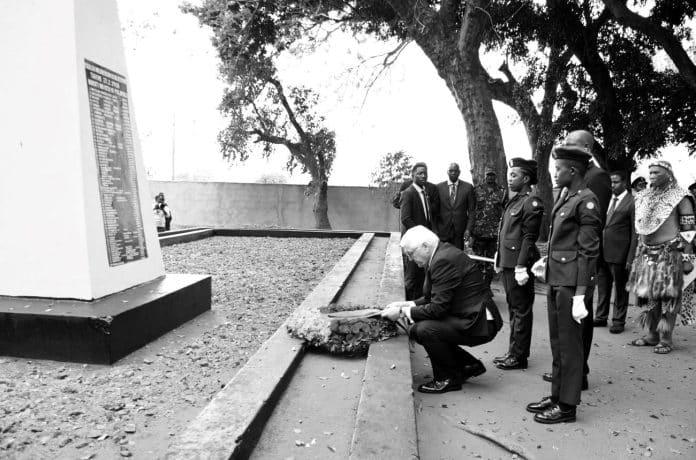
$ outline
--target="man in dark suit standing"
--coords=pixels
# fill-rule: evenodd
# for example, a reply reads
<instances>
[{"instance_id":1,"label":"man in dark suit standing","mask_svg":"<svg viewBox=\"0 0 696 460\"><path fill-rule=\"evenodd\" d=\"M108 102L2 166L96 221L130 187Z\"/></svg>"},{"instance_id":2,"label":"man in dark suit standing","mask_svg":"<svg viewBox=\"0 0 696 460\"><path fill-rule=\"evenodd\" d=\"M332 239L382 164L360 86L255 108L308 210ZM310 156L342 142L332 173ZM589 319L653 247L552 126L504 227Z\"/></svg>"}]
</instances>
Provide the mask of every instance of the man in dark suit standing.
<instances>
[{"instance_id":1,"label":"man in dark suit standing","mask_svg":"<svg viewBox=\"0 0 696 460\"><path fill-rule=\"evenodd\" d=\"M459 179L460 169L458 163L452 163L447 170L448 180L438 184L437 189L439 201L439 209L436 225L434 229L441 241L450 243L459 249L464 249L464 240L468 239L474 222L475 202L473 191L473 185Z\"/></svg>"},{"instance_id":2,"label":"man in dark suit standing","mask_svg":"<svg viewBox=\"0 0 696 460\"><path fill-rule=\"evenodd\" d=\"M458 345L474 346L486 343L493 339L502 326L502 318L478 267L465 253L448 243L440 242L436 234L422 226L417 226L406 232L401 241L401 247L407 257L426 270L426 288L424 297L414 302L393 302L383 310L382 316L393 321L403 317L414 323L409 329L409 337L424 347L431 361L433 372L433 380L418 387L418 391L425 393L442 393L461 389L461 385L464 380L484 373L486 369L480 361Z\"/></svg>"},{"instance_id":3,"label":"man in dark suit standing","mask_svg":"<svg viewBox=\"0 0 696 460\"><path fill-rule=\"evenodd\" d=\"M421 225L429 229L433 229L433 223L436 217L434 211L439 205L435 186L427 182L427 164L418 161L412 168L413 183L401 193L400 211L401 229L402 236L411 228ZM404 267L404 278L406 293L406 300L413 300L422 296L423 283L425 277L424 270L416 265L413 261L407 260Z\"/></svg>"},{"instance_id":4,"label":"man in dark suit standing","mask_svg":"<svg viewBox=\"0 0 696 460\"><path fill-rule=\"evenodd\" d=\"M576 421L576 407L580 402L583 379L583 352L582 319L588 315L585 305L585 295L588 286L592 284L596 269L595 265L599 252L602 221L596 196L588 189L584 178L591 156L591 145L583 140L579 143L577 137L569 135L561 146L554 147L556 185L562 190L551 213L551 224L546 262L543 272L549 287L547 298L548 308L549 338L553 355L551 395L527 406L527 410L536 414L533 419L540 423L550 424Z\"/></svg>"},{"instance_id":5,"label":"man in dark suit standing","mask_svg":"<svg viewBox=\"0 0 696 460\"><path fill-rule=\"evenodd\" d=\"M607 212L603 234L603 252L605 264L598 269L598 303L594 323L594 327L602 327L607 325L612 289L612 284L615 288L614 314L610 333L623 333L626 318L629 296L626 290L626 284L635 252L636 242L634 197L627 191L627 184L626 173L622 171L611 172L611 184L613 196Z\"/></svg>"}]
</instances>

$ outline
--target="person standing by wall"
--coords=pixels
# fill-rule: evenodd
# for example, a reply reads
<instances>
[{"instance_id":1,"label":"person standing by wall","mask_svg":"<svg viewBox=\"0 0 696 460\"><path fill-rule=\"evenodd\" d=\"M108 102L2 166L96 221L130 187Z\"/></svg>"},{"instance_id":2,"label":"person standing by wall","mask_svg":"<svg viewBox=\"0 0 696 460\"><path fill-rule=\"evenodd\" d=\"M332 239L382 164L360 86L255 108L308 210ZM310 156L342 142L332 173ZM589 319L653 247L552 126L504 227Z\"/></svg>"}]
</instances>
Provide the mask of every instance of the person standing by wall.
<instances>
[{"instance_id":1,"label":"person standing by wall","mask_svg":"<svg viewBox=\"0 0 696 460\"><path fill-rule=\"evenodd\" d=\"M472 184L459 179L460 169L458 163L452 163L447 170L448 180L438 184L437 189L439 201L439 210L435 230L441 241L450 243L459 249L464 249L464 240L469 238L474 220L475 202Z\"/></svg>"},{"instance_id":2,"label":"person standing by wall","mask_svg":"<svg viewBox=\"0 0 696 460\"><path fill-rule=\"evenodd\" d=\"M533 323L534 281L529 268L540 258L536 245L544 211L542 199L532 193L531 186L537 183L537 161L514 158L509 162L508 177L509 191L515 194L506 204L499 229L495 259L496 271L502 271L502 280L508 305L510 333L508 352L502 356L494 358L494 364L502 370L526 369L530 350Z\"/></svg>"},{"instance_id":3,"label":"person standing by wall","mask_svg":"<svg viewBox=\"0 0 696 460\"><path fill-rule=\"evenodd\" d=\"M156 200L160 205L161 210L164 212L165 225L164 226L164 231L170 231L171 227L172 216L171 209L166 202L165 197L163 192L161 192L157 195Z\"/></svg>"},{"instance_id":4,"label":"person standing by wall","mask_svg":"<svg viewBox=\"0 0 696 460\"><path fill-rule=\"evenodd\" d=\"M485 172L485 181L474 188L475 198L475 216L472 231L472 250L475 255L493 258L496 249L498 228L505 204L507 200L507 190L496 183L496 173L494 168L488 167ZM495 272L490 263L480 262L479 266L489 287Z\"/></svg>"}]
</instances>

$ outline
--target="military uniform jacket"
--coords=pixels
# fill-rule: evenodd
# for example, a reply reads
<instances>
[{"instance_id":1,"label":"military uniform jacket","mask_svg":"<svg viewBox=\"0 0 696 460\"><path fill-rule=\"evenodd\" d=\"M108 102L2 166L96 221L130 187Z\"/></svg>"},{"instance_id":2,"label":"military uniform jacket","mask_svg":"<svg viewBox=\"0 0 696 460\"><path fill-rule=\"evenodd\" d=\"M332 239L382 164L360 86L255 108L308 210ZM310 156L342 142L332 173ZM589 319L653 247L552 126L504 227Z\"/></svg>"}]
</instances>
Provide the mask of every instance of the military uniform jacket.
<instances>
[{"instance_id":1,"label":"military uniform jacket","mask_svg":"<svg viewBox=\"0 0 696 460\"><path fill-rule=\"evenodd\" d=\"M567 192L561 191L552 211L548 247L548 255L546 267L546 281L551 286L588 286L594 279L594 274L596 270L596 260L599 255L602 223L598 201L594 194L584 185L580 189L565 196Z\"/></svg>"},{"instance_id":2,"label":"military uniform jacket","mask_svg":"<svg viewBox=\"0 0 696 460\"><path fill-rule=\"evenodd\" d=\"M538 238L544 210L543 204L540 198L528 192L517 194L506 204L499 227L497 252L498 256L497 265L502 268L513 268L517 266L531 267L539 258L536 242Z\"/></svg>"}]
</instances>

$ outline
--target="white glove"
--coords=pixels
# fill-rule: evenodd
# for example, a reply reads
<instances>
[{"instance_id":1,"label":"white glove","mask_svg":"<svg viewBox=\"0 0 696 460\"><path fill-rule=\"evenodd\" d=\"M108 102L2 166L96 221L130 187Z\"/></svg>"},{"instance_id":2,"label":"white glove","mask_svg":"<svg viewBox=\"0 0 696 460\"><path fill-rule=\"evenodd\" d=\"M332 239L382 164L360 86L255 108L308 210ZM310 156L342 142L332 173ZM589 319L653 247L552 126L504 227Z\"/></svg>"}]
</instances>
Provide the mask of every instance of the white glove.
<instances>
[{"instance_id":1,"label":"white glove","mask_svg":"<svg viewBox=\"0 0 696 460\"><path fill-rule=\"evenodd\" d=\"M545 282L545 278L546 268L547 256L541 258L532 266L531 270L532 274L542 282Z\"/></svg>"},{"instance_id":2,"label":"white glove","mask_svg":"<svg viewBox=\"0 0 696 460\"><path fill-rule=\"evenodd\" d=\"M572 316L576 322L581 323L581 320L587 316L588 312L586 309L584 302L584 295L577 295L573 296L572 307Z\"/></svg>"},{"instance_id":3,"label":"white glove","mask_svg":"<svg viewBox=\"0 0 696 460\"><path fill-rule=\"evenodd\" d=\"M493 259L494 259L494 266L493 266L495 274L496 273L500 273L504 270L502 268L498 266L498 253L496 250L496 252Z\"/></svg>"},{"instance_id":4,"label":"white glove","mask_svg":"<svg viewBox=\"0 0 696 460\"><path fill-rule=\"evenodd\" d=\"M529 276L526 267L515 267L515 280L517 281L518 285L522 286L526 284L529 280Z\"/></svg>"}]
</instances>

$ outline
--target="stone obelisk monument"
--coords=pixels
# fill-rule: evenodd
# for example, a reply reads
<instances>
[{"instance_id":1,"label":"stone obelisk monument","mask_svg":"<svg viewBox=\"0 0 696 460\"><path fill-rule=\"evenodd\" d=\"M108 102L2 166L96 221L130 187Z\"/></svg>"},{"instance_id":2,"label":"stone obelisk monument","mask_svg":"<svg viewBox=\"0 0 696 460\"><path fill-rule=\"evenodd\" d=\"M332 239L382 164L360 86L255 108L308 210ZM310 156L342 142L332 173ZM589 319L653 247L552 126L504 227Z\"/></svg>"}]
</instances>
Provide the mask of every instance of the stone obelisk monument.
<instances>
[{"instance_id":1,"label":"stone obelisk monument","mask_svg":"<svg viewBox=\"0 0 696 460\"><path fill-rule=\"evenodd\" d=\"M140 150L116 4L116 0L3 0L0 5L0 123L3 127L0 137L0 348L0 353L61 359L109 362L210 307L209 278L171 275L165 277L159 243L152 216L152 202ZM117 344L120 327L143 329L141 336ZM196 302L196 306L182 306L182 296ZM92 351L106 342L108 351ZM202 289L207 284L207 303ZM82 321L85 331L75 326Z\"/></svg>"}]
</instances>

